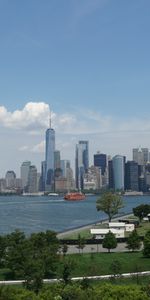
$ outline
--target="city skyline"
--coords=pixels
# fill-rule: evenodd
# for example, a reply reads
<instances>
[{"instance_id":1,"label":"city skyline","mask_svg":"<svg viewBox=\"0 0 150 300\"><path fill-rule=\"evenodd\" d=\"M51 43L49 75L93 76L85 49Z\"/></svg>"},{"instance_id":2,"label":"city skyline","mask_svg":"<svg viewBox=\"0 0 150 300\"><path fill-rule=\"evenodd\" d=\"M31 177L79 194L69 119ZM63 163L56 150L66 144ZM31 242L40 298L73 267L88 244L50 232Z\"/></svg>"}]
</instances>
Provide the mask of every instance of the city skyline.
<instances>
[{"instance_id":1,"label":"city skyline","mask_svg":"<svg viewBox=\"0 0 150 300\"><path fill-rule=\"evenodd\" d=\"M1 170L0 177L4 177L6 170L13 169L18 176L20 173L20 164L24 161L28 160L33 162L33 164L37 166L38 172L41 171L41 163L45 158L45 132L49 127L49 118L50 112L49 105L42 102L38 103L29 103L23 110L12 113L11 116L9 112L9 119L6 118L6 123L8 120L8 124L3 124L1 129L8 130L15 132L21 136L16 140L20 143L24 139L23 132L26 136L26 144L22 144L17 150L20 154L21 159L7 161L8 157L12 159L12 146L15 147L16 145L11 144L9 154L6 159L1 161ZM51 113L52 123L56 133L56 150L60 150L62 159L66 159L71 161L71 166L75 173L75 147L79 140L89 140L89 161L91 166L93 163L93 155L100 151L100 153L106 153L112 157L119 154L127 157L127 160L132 160L132 149L141 147L144 148L149 148L147 141L144 144L138 143L139 133L138 131L136 136L135 132L133 137L137 137L137 144L133 140L131 148L129 143L124 147L127 142L125 138L126 130L123 135L121 130L101 132L89 133L75 134L69 132L69 123L73 121L66 115L61 116L52 111ZM112 133L116 139L118 137L120 142L114 144L111 135ZM70 126L78 126L74 122ZM6 146L2 144L2 148ZM88 125L85 129L88 130Z\"/></svg>"},{"instance_id":2,"label":"city skyline","mask_svg":"<svg viewBox=\"0 0 150 300\"><path fill-rule=\"evenodd\" d=\"M56 141L56 147L62 151L62 158L71 160L74 168L74 147L79 140L89 140L91 154L98 150L111 155L122 154L131 159L130 149L140 146L150 148L149 139L150 132L149 109L150 86L149 82L150 74L150 65L149 56L150 48L149 33L150 21L149 16L150 2L146 0L121 1L117 0L75 0L65 1L45 0L44 4L39 0L26 1L20 4L18 0L0 1L0 30L1 48L0 63L1 67L0 78L0 120L1 152L0 176L4 176L5 170L10 168L19 173L18 165L25 160L31 160L40 169L40 162L43 158L44 150L44 134L48 124L49 106L52 112L53 124L57 134Z\"/></svg>"}]
</instances>

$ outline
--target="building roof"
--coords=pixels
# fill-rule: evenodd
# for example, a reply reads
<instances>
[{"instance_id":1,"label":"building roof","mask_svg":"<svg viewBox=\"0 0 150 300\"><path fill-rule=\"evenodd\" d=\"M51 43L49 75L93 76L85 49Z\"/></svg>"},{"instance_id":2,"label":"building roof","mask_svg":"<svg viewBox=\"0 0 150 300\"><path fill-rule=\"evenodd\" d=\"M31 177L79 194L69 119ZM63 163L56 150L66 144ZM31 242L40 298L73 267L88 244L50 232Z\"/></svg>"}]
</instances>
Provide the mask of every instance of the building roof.
<instances>
[{"instance_id":1,"label":"building roof","mask_svg":"<svg viewBox=\"0 0 150 300\"><path fill-rule=\"evenodd\" d=\"M98 235L103 234L104 234L104 235L108 233L109 231L115 234L123 232L121 233L124 233L124 230L119 230L112 228L111 227L111 231L108 227L108 229L104 229L98 228L96 229L91 229L90 232L91 230L91 234L98 234L96 235L100 234Z\"/></svg>"},{"instance_id":2,"label":"building roof","mask_svg":"<svg viewBox=\"0 0 150 300\"><path fill-rule=\"evenodd\" d=\"M125 227L125 223L123 222L109 222L109 228L111 228L120 227L118 228L123 227L121 228Z\"/></svg>"}]
</instances>

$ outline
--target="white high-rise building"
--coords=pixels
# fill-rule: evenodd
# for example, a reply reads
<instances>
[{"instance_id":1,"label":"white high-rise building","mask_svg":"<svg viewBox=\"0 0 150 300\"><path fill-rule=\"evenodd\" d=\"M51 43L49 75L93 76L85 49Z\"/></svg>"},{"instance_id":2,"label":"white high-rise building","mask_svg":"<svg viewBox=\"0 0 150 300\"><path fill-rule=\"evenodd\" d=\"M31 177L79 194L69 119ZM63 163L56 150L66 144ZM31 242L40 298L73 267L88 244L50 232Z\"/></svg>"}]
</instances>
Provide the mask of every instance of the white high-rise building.
<instances>
[{"instance_id":1,"label":"white high-rise building","mask_svg":"<svg viewBox=\"0 0 150 300\"><path fill-rule=\"evenodd\" d=\"M119 155L115 155L117 156L114 156L112 160L113 160L113 166L114 182L115 190L124 190L124 164L125 160L124 156Z\"/></svg>"}]
</instances>

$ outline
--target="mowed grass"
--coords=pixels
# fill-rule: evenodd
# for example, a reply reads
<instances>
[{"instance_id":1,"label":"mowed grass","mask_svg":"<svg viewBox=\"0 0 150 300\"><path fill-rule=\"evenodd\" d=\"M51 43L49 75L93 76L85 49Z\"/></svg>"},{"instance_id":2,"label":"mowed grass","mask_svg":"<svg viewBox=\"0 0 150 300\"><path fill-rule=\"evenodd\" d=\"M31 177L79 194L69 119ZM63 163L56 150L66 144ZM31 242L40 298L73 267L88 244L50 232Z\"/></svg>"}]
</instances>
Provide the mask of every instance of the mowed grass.
<instances>
[{"instance_id":1,"label":"mowed grass","mask_svg":"<svg viewBox=\"0 0 150 300\"><path fill-rule=\"evenodd\" d=\"M139 226L138 228L137 226L137 231L140 236L144 236L147 231L150 230L150 222L141 222Z\"/></svg>"},{"instance_id":2,"label":"mowed grass","mask_svg":"<svg viewBox=\"0 0 150 300\"><path fill-rule=\"evenodd\" d=\"M128 252L124 253L103 253L81 254L75 254L69 255L70 259L74 261L74 266L72 272L72 276L86 276L112 274L111 267L112 262L116 260L120 262L121 266L121 273L148 271L150 271L150 259L148 258L144 258L142 252Z\"/></svg>"}]
</instances>

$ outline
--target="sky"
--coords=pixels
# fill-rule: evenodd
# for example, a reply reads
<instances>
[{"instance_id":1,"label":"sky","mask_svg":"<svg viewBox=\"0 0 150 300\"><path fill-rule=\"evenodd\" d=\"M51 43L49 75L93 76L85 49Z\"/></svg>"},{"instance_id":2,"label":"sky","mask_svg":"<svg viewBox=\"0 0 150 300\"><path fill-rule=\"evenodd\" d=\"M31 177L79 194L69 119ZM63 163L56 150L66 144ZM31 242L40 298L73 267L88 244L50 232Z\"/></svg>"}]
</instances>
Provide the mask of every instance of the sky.
<instances>
[{"instance_id":1,"label":"sky","mask_svg":"<svg viewBox=\"0 0 150 300\"><path fill-rule=\"evenodd\" d=\"M70 159L74 168L75 146L79 139L89 140L90 156L90 163L93 163L93 155L97 150L112 156L119 154L126 155L128 159L132 159L132 148L140 146L150 148L150 125L149 110L150 88L150 0L28 0L24 1L16 0L0 0L0 177L4 177L7 170L14 170L18 177L21 163L25 160L30 160L40 169L40 162L45 159L44 149L45 131L49 123L49 110L51 110L52 118L52 124L56 131L56 148L61 151L61 159Z\"/></svg>"}]
</instances>

